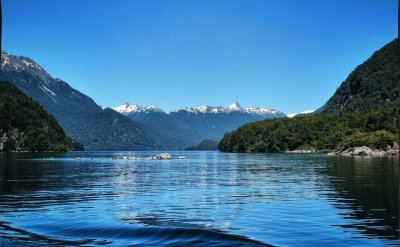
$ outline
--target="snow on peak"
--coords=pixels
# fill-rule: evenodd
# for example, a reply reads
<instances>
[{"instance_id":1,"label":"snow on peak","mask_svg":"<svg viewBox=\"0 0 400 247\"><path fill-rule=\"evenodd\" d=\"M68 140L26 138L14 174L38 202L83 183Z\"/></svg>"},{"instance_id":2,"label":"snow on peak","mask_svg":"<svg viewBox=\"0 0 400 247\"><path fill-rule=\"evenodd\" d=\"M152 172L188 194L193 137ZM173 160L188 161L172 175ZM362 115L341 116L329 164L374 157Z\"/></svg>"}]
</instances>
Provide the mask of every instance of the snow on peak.
<instances>
[{"instance_id":1,"label":"snow on peak","mask_svg":"<svg viewBox=\"0 0 400 247\"><path fill-rule=\"evenodd\" d=\"M38 78L41 82L46 84L48 85L54 82L54 78L51 77L41 66L31 59L27 57L11 55L4 51L1 51L1 70L8 71L24 71Z\"/></svg>"},{"instance_id":2,"label":"snow on peak","mask_svg":"<svg viewBox=\"0 0 400 247\"><path fill-rule=\"evenodd\" d=\"M301 114L301 115L313 113L315 110L307 110L299 113L295 113L287 114L287 117L292 118L297 115Z\"/></svg>"},{"instance_id":3,"label":"snow on peak","mask_svg":"<svg viewBox=\"0 0 400 247\"><path fill-rule=\"evenodd\" d=\"M118 112L126 115L131 113L135 113L146 112L144 113L153 112L163 112L161 109L155 106L142 107L138 105L134 104L135 105L130 105L129 103L125 103L125 104L115 107L112 109Z\"/></svg>"},{"instance_id":4,"label":"snow on peak","mask_svg":"<svg viewBox=\"0 0 400 247\"><path fill-rule=\"evenodd\" d=\"M230 111L238 111L243 110L243 109L239 103L237 102L235 102L230 105L229 106L227 109Z\"/></svg>"},{"instance_id":5,"label":"snow on peak","mask_svg":"<svg viewBox=\"0 0 400 247\"><path fill-rule=\"evenodd\" d=\"M205 106L205 105L197 107L190 107L182 109L177 109L173 111L174 113L181 112L186 112L198 114L199 113L224 113L239 112L246 113L254 115L260 115L275 114L280 113L277 111L272 109L256 107L243 108L237 101L226 108L219 106L215 107L211 106Z\"/></svg>"},{"instance_id":6,"label":"snow on peak","mask_svg":"<svg viewBox=\"0 0 400 247\"><path fill-rule=\"evenodd\" d=\"M225 114L237 112L250 114L253 115L269 116L274 114L283 115L279 111L272 109L256 107L243 108L239 103L235 102L226 108L219 106L208 106L204 105L196 107L178 108L170 113L181 113L204 114L218 114L223 113ZM130 105L129 103L125 103L125 104L112 108L116 111L125 115L128 115L132 113L141 113L160 112L164 113L164 111L159 108L155 106L142 107L138 105Z\"/></svg>"},{"instance_id":7,"label":"snow on peak","mask_svg":"<svg viewBox=\"0 0 400 247\"><path fill-rule=\"evenodd\" d=\"M147 110L150 110L156 112L164 112L164 111L157 107L153 105L149 106L144 108Z\"/></svg>"},{"instance_id":8,"label":"snow on peak","mask_svg":"<svg viewBox=\"0 0 400 247\"><path fill-rule=\"evenodd\" d=\"M204 106L194 107L188 107L184 109L177 109L172 112L182 112L184 111L197 114L198 113L221 113L226 112L226 109L222 108L224 107L219 106L215 107L209 106L202 105Z\"/></svg>"},{"instance_id":9,"label":"snow on peak","mask_svg":"<svg viewBox=\"0 0 400 247\"><path fill-rule=\"evenodd\" d=\"M256 114L260 115L265 114L274 114L278 112L278 111L271 109L256 107L248 107L250 108L245 108L245 111L248 113Z\"/></svg>"},{"instance_id":10,"label":"snow on peak","mask_svg":"<svg viewBox=\"0 0 400 247\"><path fill-rule=\"evenodd\" d=\"M238 111L247 113L255 115L275 114L279 112L277 111L272 109L257 107L248 107L244 108L237 102L233 103L227 108L228 113L229 112L236 112Z\"/></svg>"}]
</instances>

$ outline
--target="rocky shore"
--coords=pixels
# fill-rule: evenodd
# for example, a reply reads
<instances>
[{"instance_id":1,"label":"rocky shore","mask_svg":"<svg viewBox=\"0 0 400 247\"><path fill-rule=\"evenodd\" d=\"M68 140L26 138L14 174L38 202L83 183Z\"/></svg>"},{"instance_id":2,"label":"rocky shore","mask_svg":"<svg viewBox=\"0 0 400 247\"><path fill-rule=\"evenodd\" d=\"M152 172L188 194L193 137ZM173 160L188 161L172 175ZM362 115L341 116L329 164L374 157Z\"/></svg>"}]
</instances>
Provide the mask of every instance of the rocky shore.
<instances>
[{"instance_id":1,"label":"rocky shore","mask_svg":"<svg viewBox=\"0 0 400 247\"><path fill-rule=\"evenodd\" d=\"M349 148L340 150L330 153L327 154L329 155L333 155L354 156L364 156L379 157L394 156L399 155L399 146L397 142L395 142L393 146L387 146L386 148L380 149L376 149L365 146Z\"/></svg>"}]
</instances>

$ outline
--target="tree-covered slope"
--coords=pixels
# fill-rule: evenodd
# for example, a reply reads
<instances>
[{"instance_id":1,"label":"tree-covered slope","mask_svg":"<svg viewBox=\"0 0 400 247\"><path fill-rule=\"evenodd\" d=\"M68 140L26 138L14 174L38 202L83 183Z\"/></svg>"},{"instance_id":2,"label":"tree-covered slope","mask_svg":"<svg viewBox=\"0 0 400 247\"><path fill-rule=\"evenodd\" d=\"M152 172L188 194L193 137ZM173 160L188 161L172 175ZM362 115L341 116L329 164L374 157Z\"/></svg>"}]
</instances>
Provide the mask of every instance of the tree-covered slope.
<instances>
[{"instance_id":1,"label":"tree-covered slope","mask_svg":"<svg viewBox=\"0 0 400 247\"><path fill-rule=\"evenodd\" d=\"M350 111L368 109L380 105L392 105L399 98L400 92L400 85L399 80L400 76L399 42L398 38L397 38L376 52L367 60L356 68L339 87L334 94L323 107L321 111L325 113L340 111Z\"/></svg>"},{"instance_id":2,"label":"tree-covered slope","mask_svg":"<svg viewBox=\"0 0 400 247\"><path fill-rule=\"evenodd\" d=\"M350 145L368 145L374 148L381 148L381 145L392 145L398 134L397 124L398 118L398 109L395 107L379 107L374 109L354 112L341 112L313 115L307 115L296 118L276 119L257 122L245 125L233 132L226 134L219 144L219 149L223 151L236 152L271 152L288 151L300 149L313 150L334 150L340 147L347 147Z\"/></svg>"},{"instance_id":3,"label":"tree-covered slope","mask_svg":"<svg viewBox=\"0 0 400 247\"><path fill-rule=\"evenodd\" d=\"M1 81L0 84L0 151L65 151L69 150L69 144L74 142L69 140L64 133L63 129L59 126L55 118L47 113L40 105L25 95L15 86L7 82Z\"/></svg>"},{"instance_id":4,"label":"tree-covered slope","mask_svg":"<svg viewBox=\"0 0 400 247\"><path fill-rule=\"evenodd\" d=\"M397 38L373 54L366 62L356 68L340 86L335 93L322 108L318 110L316 114L303 116L290 119L276 119L262 121L245 125L233 132L226 134L219 144L219 149L223 151L242 152L271 152L301 149L314 150L334 150L340 148L346 148L354 146L367 146L378 149L388 146L393 146L398 135L399 119L399 68L400 64Z\"/></svg>"}]
</instances>

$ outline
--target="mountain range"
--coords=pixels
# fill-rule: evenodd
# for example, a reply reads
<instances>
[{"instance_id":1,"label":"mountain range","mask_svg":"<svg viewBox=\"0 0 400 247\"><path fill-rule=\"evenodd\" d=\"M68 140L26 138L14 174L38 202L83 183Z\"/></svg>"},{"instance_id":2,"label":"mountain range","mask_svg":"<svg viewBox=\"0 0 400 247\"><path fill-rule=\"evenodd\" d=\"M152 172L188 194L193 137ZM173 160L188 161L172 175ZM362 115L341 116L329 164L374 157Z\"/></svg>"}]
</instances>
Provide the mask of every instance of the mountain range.
<instances>
[{"instance_id":1,"label":"mountain range","mask_svg":"<svg viewBox=\"0 0 400 247\"><path fill-rule=\"evenodd\" d=\"M24 93L36 101L49 113L53 115L64 130L66 135L78 141L84 145L86 150L131 150L182 149L208 139L218 141L222 138L225 133L233 130L246 123L272 118L287 117L282 112L272 109L254 107L244 108L235 103L226 108L208 106L192 107L181 109L166 113L156 106L142 107L135 105L124 104L113 109L107 108L103 109L88 96L71 87L67 82L49 75L44 68L28 57L12 55L1 51L1 70L0 79L14 84Z\"/></svg>"},{"instance_id":2,"label":"mountain range","mask_svg":"<svg viewBox=\"0 0 400 247\"><path fill-rule=\"evenodd\" d=\"M203 106L178 109L167 113L155 106L142 107L137 105L123 104L112 109L108 108L103 109L88 96L71 87L68 83L49 75L45 69L28 57L12 55L1 51L1 69L0 80L7 81L15 85L25 94L40 104L48 113L52 114L63 129L66 135L83 144L87 150L143 150L180 149L197 144L204 140L219 141L226 133L234 130L241 126L254 121L257 129L264 124L259 122L263 120L281 118L287 119L285 114L277 110L257 107L242 108L239 103L234 103L225 108L221 106ZM399 100L399 73L398 38L373 54L367 61L357 67L338 88L334 94L324 106L314 112L308 111L297 114L291 114L287 117L297 116L366 110L379 106L394 107ZM283 139L277 142L289 143L287 129L272 127ZM224 142L228 147L231 140L241 141L235 135L241 135L240 131L229 136L229 141L225 138ZM311 115L309 120L297 120L308 124L314 120L323 123L325 118L317 117L313 119ZM270 141L265 140L257 143L255 150L263 150L264 144ZM248 149L239 145L225 150L252 150L253 146ZM304 141L298 141L298 136L293 136L294 143L293 147L300 145ZM327 143L318 139L319 143L306 143L306 145L318 145L322 147ZM336 135L338 130L334 129L331 134L339 139L346 136ZM276 123L282 123L284 127L290 122L277 120ZM258 132L249 127L244 127L253 134ZM292 127L293 134L298 135L299 131ZM268 150L281 150L274 145ZM369 125L371 121L363 119L367 121L361 128ZM380 128L394 134L390 128ZM351 115L344 115L343 119L347 118ZM269 126L273 122L265 122ZM305 127L306 132L311 130ZM267 138L276 138L273 135ZM304 136L305 140L311 141ZM249 142L252 138L248 136Z\"/></svg>"},{"instance_id":3,"label":"mountain range","mask_svg":"<svg viewBox=\"0 0 400 247\"><path fill-rule=\"evenodd\" d=\"M251 115L263 116L264 118L285 117L286 115L279 111L273 109L254 107L243 108L238 102L234 102L226 108L219 106L204 106L195 107L179 108L169 113L170 115L175 113L182 112L198 114L205 114L209 113L214 114L225 113L227 114L235 112L239 112ZM125 103L125 104L112 108L116 111L126 115L140 113L152 113L156 112L161 113L165 113L163 110L155 106L142 107L138 105L130 105L129 103Z\"/></svg>"},{"instance_id":4,"label":"mountain range","mask_svg":"<svg viewBox=\"0 0 400 247\"><path fill-rule=\"evenodd\" d=\"M20 90L43 106L45 110L54 116L62 127L67 135L83 144L87 150L137 150L168 149L181 148L186 144L167 134L163 135L151 129L120 114L109 108L103 109L98 105L89 97L73 88L67 83L57 78L51 76L38 64L28 57L11 55L3 51L1 52L1 80L7 81L17 86Z\"/></svg>"},{"instance_id":5,"label":"mountain range","mask_svg":"<svg viewBox=\"0 0 400 247\"><path fill-rule=\"evenodd\" d=\"M131 105L127 103L113 108L116 111L134 120L152 128L162 133L171 133L188 145L194 145L199 143L204 140L211 140L218 141L222 138L224 134L237 128L242 125L247 123L266 119L287 117L284 113L273 109L254 107L243 108L239 103L235 102L226 108L219 106L208 106L190 107L181 109L177 109L168 113L155 106L142 107L137 105Z\"/></svg>"}]
</instances>

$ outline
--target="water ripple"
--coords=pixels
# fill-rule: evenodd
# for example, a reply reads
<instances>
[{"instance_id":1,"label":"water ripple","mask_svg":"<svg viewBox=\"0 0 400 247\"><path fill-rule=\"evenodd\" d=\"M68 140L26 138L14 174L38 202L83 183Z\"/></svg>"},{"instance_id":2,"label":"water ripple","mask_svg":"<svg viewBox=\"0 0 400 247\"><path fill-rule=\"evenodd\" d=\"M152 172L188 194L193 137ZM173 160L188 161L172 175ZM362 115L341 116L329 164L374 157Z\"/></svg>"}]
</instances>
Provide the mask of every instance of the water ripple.
<instances>
[{"instance_id":1,"label":"water ripple","mask_svg":"<svg viewBox=\"0 0 400 247\"><path fill-rule=\"evenodd\" d=\"M354 159L311 154L307 155L279 154L229 154L214 152L171 152L173 156L186 155L188 160L155 161L151 160L114 160L109 158L124 155L143 157L158 154L150 152L83 152L63 154L12 154L8 157L0 159L0 246L134 246L267 246L266 243L281 246L362 246L400 245L399 218L399 162L394 159ZM73 157L85 157L77 161Z\"/></svg>"}]
</instances>

